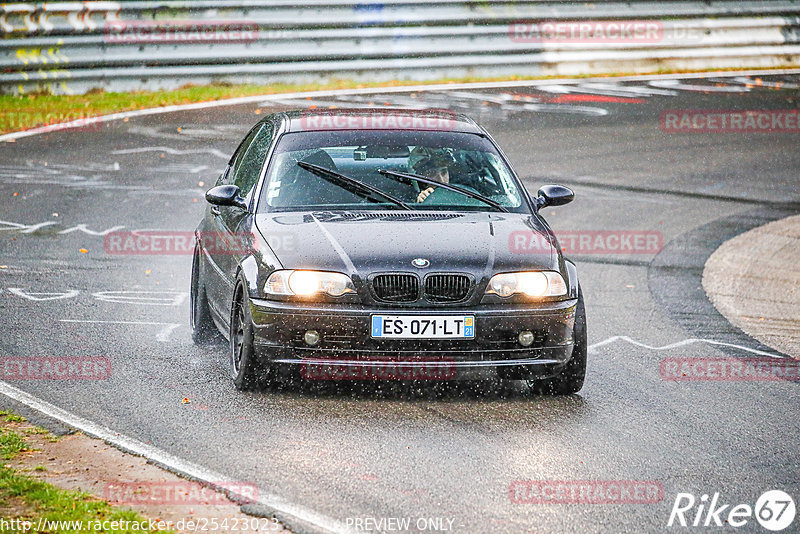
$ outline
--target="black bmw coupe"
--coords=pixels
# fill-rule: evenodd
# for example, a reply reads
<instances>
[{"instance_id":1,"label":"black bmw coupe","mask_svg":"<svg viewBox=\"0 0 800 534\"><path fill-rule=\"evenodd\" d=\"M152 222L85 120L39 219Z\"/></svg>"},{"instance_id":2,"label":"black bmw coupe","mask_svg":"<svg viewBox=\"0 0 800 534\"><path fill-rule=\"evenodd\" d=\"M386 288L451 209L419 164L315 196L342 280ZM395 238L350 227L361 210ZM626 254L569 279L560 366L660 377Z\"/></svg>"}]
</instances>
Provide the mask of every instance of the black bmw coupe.
<instances>
[{"instance_id":1,"label":"black bmw coupe","mask_svg":"<svg viewBox=\"0 0 800 534\"><path fill-rule=\"evenodd\" d=\"M573 394L583 387L587 356L586 317L575 264L564 258L554 234L538 212L544 207L570 203L574 193L561 185L542 186L536 197L530 196L489 134L466 116L437 111L383 110L286 111L266 116L251 129L233 155L216 185L206 193L207 210L197 230L191 281L191 323L194 341L202 344L221 333L230 343L230 373L237 388L247 389L299 373L306 378L363 379L460 379L493 374L503 379L526 380L535 390L556 394Z\"/></svg>"}]
</instances>

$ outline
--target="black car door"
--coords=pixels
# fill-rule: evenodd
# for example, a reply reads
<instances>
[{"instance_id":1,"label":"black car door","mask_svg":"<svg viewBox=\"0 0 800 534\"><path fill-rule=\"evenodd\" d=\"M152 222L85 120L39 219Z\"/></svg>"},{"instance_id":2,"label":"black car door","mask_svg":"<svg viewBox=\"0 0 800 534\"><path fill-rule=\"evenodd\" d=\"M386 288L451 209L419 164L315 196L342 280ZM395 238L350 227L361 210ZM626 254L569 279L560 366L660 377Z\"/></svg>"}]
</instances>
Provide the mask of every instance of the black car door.
<instances>
[{"instance_id":1,"label":"black car door","mask_svg":"<svg viewBox=\"0 0 800 534\"><path fill-rule=\"evenodd\" d=\"M231 160L231 164L222 178L221 185L232 184L238 186L240 190L239 195L246 200L251 209L245 210L235 207L212 207L211 212L214 237L214 245L208 252L219 280L215 294L208 298L213 299L216 311L227 323L237 267L250 241L250 227L252 222L253 198L255 187L259 180L272 139L272 123L262 123L253 129L245 139Z\"/></svg>"}]
</instances>

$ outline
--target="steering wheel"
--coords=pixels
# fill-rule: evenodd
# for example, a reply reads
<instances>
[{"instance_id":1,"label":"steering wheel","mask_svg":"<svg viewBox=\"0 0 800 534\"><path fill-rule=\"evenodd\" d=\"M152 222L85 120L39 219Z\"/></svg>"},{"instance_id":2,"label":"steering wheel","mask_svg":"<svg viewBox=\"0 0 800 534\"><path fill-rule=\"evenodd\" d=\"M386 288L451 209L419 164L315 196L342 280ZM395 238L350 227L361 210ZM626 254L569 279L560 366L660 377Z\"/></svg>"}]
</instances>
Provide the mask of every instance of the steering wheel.
<instances>
[{"instance_id":1,"label":"steering wheel","mask_svg":"<svg viewBox=\"0 0 800 534\"><path fill-rule=\"evenodd\" d=\"M439 205L471 206L473 205L480 206L484 205L482 202L457 192L446 189L438 186L428 197L423 200L422 204ZM476 193L480 193L474 188L469 186L458 184L458 187Z\"/></svg>"}]
</instances>

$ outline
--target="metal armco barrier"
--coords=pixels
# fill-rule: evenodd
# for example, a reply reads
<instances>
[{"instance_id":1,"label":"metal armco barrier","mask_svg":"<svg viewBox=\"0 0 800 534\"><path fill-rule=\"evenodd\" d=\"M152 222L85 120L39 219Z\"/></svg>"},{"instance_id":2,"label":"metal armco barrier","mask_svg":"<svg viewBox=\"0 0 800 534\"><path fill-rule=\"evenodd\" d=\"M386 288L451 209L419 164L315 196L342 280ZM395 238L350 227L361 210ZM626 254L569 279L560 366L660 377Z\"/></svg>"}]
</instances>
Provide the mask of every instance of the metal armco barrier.
<instances>
[{"instance_id":1,"label":"metal armco barrier","mask_svg":"<svg viewBox=\"0 0 800 534\"><path fill-rule=\"evenodd\" d=\"M393 79L423 80L445 78L650 72L667 69L757 68L800 65L800 0L612 1L589 3L542 0L458 1L389 0L371 3L312 0L300 4L283 0L264 1L214 1L17 3L0 5L0 92L14 94L46 89L55 93L82 93L95 88L114 90L172 88L191 83L297 83L334 79L373 81Z\"/></svg>"}]
</instances>

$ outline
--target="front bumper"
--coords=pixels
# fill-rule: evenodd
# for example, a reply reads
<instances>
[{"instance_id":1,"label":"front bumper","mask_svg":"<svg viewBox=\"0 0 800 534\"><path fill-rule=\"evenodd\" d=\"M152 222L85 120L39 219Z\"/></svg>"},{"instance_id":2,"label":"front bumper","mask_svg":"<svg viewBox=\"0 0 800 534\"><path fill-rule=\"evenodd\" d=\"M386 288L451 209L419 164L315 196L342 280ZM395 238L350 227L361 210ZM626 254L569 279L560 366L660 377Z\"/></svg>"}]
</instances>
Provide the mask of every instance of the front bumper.
<instances>
[{"instance_id":1,"label":"front bumper","mask_svg":"<svg viewBox=\"0 0 800 534\"><path fill-rule=\"evenodd\" d=\"M450 379L474 378L495 374L503 378L537 378L550 376L559 371L572 355L574 322L577 300L541 303L535 307L483 305L469 308L374 308L358 305L349 306L282 302L260 299L250 299L256 353L262 361L289 366L300 366L301 375L310 379ZM475 315L475 337L471 339L384 339L370 337L372 314L411 315ZM317 330L322 339L315 347L308 346L302 338L307 330ZM528 347L520 346L518 339L519 333L526 330L534 332L534 343Z\"/></svg>"}]
</instances>

